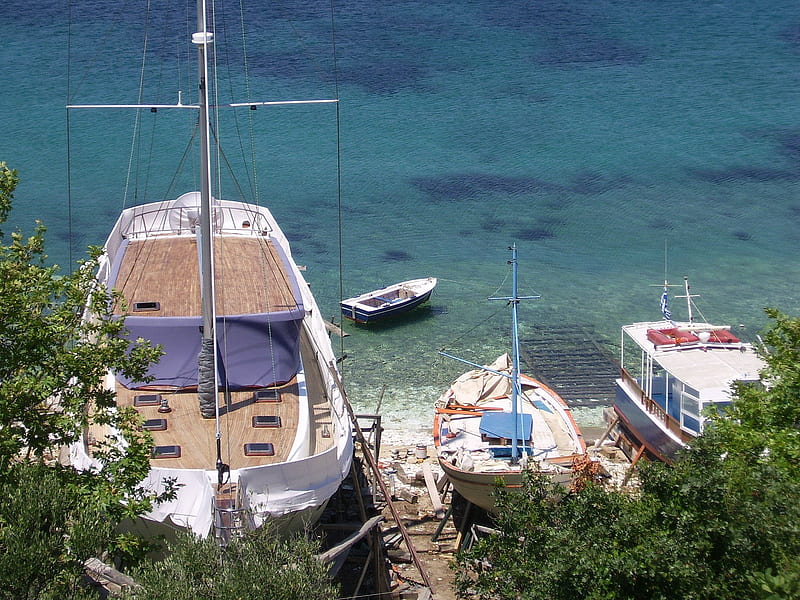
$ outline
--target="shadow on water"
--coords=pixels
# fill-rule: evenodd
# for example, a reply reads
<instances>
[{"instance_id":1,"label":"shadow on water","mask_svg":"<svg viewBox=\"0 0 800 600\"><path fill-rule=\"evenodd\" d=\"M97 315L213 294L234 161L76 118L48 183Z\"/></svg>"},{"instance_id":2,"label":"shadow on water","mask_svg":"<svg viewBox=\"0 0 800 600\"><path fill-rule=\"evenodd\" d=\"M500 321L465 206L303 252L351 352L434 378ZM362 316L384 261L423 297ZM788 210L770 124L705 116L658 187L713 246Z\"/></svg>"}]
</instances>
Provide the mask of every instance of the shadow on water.
<instances>
[{"instance_id":1,"label":"shadow on water","mask_svg":"<svg viewBox=\"0 0 800 600\"><path fill-rule=\"evenodd\" d=\"M344 328L347 333L353 333L357 331L369 331L373 333L387 333L407 326L411 324L418 325L434 319L439 315L446 314L447 310L445 306L441 305L434 305L426 303L411 310L370 323L356 323L348 319L344 319Z\"/></svg>"}]
</instances>

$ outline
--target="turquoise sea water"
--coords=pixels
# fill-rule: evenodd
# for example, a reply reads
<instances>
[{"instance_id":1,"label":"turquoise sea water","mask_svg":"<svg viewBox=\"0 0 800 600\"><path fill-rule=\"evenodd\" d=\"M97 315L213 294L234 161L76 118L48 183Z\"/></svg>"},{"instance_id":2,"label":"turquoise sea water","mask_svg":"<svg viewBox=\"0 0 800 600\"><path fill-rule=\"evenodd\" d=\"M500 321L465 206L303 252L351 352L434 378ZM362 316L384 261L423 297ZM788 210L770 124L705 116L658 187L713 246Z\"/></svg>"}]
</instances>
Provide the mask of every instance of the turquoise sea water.
<instances>
[{"instance_id":1,"label":"turquoise sea water","mask_svg":"<svg viewBox=\"0 0 800 600\"><path fill-rule=\"evenodd\" d=\"M751 336L765 326L764 306L800 314L800 3L649 1L503 2L486 0L384 3L348 1L335 6L336 71L332 58L330 5L291 1L246 9L249 28L244 39L236 23L237 6L221 7L216 26L220 67L237 59L246 40L249 78L220 86L220 100L326 98L339 94L341 210L337 198L337 112L334 105L258 109L256 118L243 108L220 124L220 131L254 129L255 145L236 146L231 135L224 140L227 159L237 170L252 150L259 160L255 188L282 225L325 313L336 316L338 299L399 280L433 275L442 281L430 306L414 319L369 329L346 324L344 373L351 400L360 412L380 411L390 432L425 435L434 399L464 367L436 354L442 348L476 362L489 362L509 345L507 310L487 297L508 292L508 245L519 245L521 292L543 296L521 308L522 327L588 326L613 352L622 323L659 318L657 284L663 280L666 244L668 278L676 283L688 274L701 311L711 321L740 325ZM67 124L66 103L137 103L140 73L147 75L141 96L144 102L175 103L179 89L190 102L194 89L187 25L181 12L157 3L145 28L142 1L113 4L84 0L68 3L10 0L0 53L0 158L21 172L11 225L30 232L34 218L48 225L48 254L65 268L91 244L101 244L122 206L194 189L196 175L190 167L173 179L193 129L190 111L147 113L72 110ZM226 177L221 196L236 197L239 192ZM130 145L134 126L144 133L141 143ZM146 32L149 59L141 63ZM129 162L141 166L127 177ZM686 316L675 301L675 318Z\"/></svg>"}]
</instances>

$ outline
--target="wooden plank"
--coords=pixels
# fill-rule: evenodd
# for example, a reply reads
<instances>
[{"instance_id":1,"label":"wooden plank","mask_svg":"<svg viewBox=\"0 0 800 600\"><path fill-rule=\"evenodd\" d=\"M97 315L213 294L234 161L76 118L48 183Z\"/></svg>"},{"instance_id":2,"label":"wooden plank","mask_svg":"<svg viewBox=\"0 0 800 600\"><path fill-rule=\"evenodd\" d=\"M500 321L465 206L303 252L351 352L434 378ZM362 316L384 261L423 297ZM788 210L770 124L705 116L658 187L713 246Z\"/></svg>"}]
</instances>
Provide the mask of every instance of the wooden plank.
<instances>
[{"instance_id":1,"label":"wooden plank","mask_svg":"<svg viewBox=\"0 0 800 600\"><path fill-rule=\"evenodd\" d=\"M437 518L442 519L446 513L440 497L430 464L426 462L422 464L422 469L425 481L435 514Z\"/></svg>"}]
</instances>

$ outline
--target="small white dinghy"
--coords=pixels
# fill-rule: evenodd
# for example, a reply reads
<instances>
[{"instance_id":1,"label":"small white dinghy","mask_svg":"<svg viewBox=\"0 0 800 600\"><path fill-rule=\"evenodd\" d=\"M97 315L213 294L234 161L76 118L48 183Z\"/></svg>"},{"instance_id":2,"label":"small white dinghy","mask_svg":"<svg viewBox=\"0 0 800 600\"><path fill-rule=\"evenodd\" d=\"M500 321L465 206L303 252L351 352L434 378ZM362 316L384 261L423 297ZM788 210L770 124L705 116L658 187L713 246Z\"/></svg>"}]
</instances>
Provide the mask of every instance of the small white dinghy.
<instances>
[{"instance_id":1,"label":"small white dinghy","mask_svg":"<svg viewBox=\"0 0 800 600\"><path fill-rule=\"evenodd\" d=\"M405 313L422 304L428 300L437 284L437 279L433 277L426 277L397 283L342 301L341 308L343 317L350 319L358 323L369 323Z\"/></svg>"}]
</instances>

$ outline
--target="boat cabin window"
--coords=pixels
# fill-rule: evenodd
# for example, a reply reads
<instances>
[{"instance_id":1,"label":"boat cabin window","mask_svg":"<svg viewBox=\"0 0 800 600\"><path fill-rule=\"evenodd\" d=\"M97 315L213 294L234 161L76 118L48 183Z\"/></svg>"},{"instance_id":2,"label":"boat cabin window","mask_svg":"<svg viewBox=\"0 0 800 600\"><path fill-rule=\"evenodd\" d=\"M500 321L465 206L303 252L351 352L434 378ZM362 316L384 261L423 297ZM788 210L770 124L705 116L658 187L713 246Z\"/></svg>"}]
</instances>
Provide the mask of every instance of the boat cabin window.
<instances>
[{"instance_id":1,"label":"boat cabin window","mask_svg":"<svg viewBox=\"0 0 800 600\"><path fill-rule=\"evenodd\" d=\"M264 390L259 390L255 392L254 397L255 402L267 402L272 403L281 402L281 396L279 390L275 389L266 389Z\"/></svg>"},{"instance_id":2,"label":"boat cabin window","mask_svg":"<svg viewBox=\"0 0 800 600\"><path fill-rule=\"evenodd\" d=\"M167 458L180 458L181 454L181 447L178 445L167 445L163 446L155 446L152 451L152 456L154 459Z\"/></svg>"},{"instance_id":3,"label":"boat cabin window","mask_svg":"<svg viewBox=\"0 0 800 600\"><path fill-rule=\"evenodd\" d=\"M682 416L681 424L683 428L691 431L695 433L695 434L699 434L701 429L699 420L688 414L684 413Z\"/></svg>"},{"instance_id":4,"label":"boat cabin window","mask_svg":"<svg viewBox=\"0 0 800 600\"><path fill-rule=\"evenodd\" d=\"M146 419L141 428L148 431L163 431L167 429L167 420L162 418L157 418L155 419Z\"/></svg>"},{"instance_id":5,"label":"boat cabin window","mask_svg":"<svg viewBox=\"0 0 800 600\"><path fill-rule=\"evenodd\" d=\"M134 397L134 406L157 406L161 404L162 394L140 394L135 396Z\"/></svg>"},{"instance_id":6,"label":"boat cabin window","mask_svg":"<svg viewBox=\"0 0 800 600\"><path fill-rule=\"evenodd\" d=\"M252 416L252 426L255 428L277 428L281 427L281 420L280 416L274 415L261 415L257 416Z\"/></svg>"}]
</instances>

